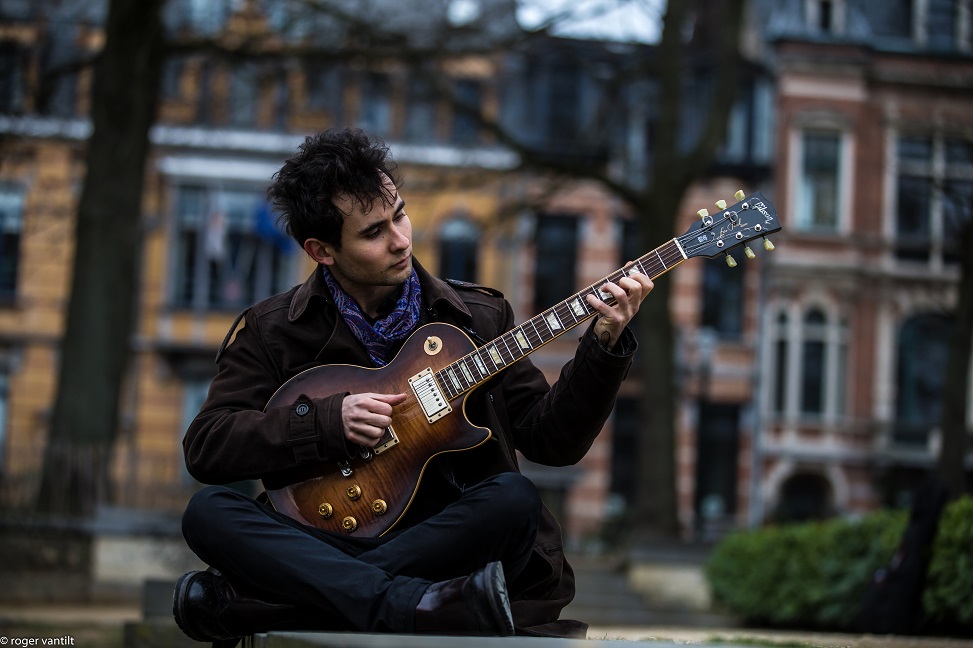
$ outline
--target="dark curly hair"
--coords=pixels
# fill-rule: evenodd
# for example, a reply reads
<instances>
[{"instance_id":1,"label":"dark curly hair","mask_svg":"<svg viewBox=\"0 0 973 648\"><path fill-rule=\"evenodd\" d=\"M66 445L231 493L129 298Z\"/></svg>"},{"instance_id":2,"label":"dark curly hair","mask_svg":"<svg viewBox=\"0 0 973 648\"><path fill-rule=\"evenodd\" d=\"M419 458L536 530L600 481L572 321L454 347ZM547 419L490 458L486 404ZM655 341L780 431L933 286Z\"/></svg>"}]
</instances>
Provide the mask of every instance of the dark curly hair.
<instances>
[{"instance_id":1,"label":"dark curly hair","mask_svg":"<svg viewBox=\"0 0 973 648\"><path fill-rule=\"evenodd\" d=\"M343 196L348 197L366 210L378 199L388 200L383 174L389 178L398 186L399 182L395 175L397 168L386 145L377 138L371 138L361 129L332 130L308 136L301 145L297 154L285 162L275 175L267 191L268 200L278 214L278 221L301 248L307 238L316 238L340 248L343 214L333 205L336 199Z\"/></svg>"}]
</instances>

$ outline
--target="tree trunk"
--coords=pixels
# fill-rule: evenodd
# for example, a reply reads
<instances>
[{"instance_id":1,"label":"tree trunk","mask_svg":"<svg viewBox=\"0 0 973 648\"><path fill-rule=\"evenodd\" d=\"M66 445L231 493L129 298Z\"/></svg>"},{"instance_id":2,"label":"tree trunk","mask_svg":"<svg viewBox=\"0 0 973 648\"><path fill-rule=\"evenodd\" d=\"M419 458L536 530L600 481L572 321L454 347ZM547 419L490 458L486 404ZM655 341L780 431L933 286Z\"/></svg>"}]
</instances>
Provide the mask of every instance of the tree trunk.
<instances>
[{"instance_id":1,"label":"tree trunk","mask_svg":"<svg viewBox=\"0 0 973 648\"><path fill-rule=\"evenodd\" d=\"M57 390L45 454L38 506L41 511L88 516L105 493L113 445L117 433L119 394L130 351L129 342L133 331L141 253L141 205L150 128L155 118L164 46L161 7L164 0L111 0L105 30L106 43L96 62L91 101L93 130L86 150L86 171L77 216L72 283L60 356Z\"/></svg>"},{"instance_id":2,"label":"tree trunk","mask_svg":"<svg viewBox=\"0 0 973 648\"><path fill-rule=\"evenodd\" d=\"M707 172L724 138L742 63L738 49L738 38L745 2L738 0L726 3L709 0L670 0L667 5L663 33L658 52L659 120L653 152L651 181L638 212L645 251L650 250L674 236L681 202L693 181ZM675 354L676 340L671 311L671 277L662 277L640 309L640 377L642 381L642 422L639 440L639 468L629 544L634 548L643 547L655 541L680 539L681 531L678 516L678 466L676 453L678 385ZM696 10L697 27L703 35L719 35L705 43L715 64L713 95L706 124L694 146L687 151L678 142L687 100L682 91L685 70L691 59L691 45L684 42L684 29L691 10Z\"/></svg>"},{"instance_id":3,"label":"tree trunk","mask_svg":"<svg viewBox=\"0 0 973 648\"><path fill-rule=\"evenodd\" d=\"M941 423L942 441L938 463L940 475L952 498L967 493L965 461L969 448L967 425L967 397L970 387L970 363L973 350L973 222L966 222L961 240L961 274L958 289L958 297L951 336Z\"/></svg>"}]
</instances>

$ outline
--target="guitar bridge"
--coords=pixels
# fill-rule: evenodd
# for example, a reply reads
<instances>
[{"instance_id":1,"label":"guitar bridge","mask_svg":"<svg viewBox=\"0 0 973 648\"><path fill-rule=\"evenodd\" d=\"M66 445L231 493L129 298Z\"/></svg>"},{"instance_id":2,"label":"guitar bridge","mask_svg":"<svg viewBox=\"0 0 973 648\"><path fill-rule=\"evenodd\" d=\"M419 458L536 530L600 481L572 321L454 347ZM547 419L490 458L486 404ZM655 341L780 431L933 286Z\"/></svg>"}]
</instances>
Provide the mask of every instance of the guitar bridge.
<instances>
[{"instance_id":1,"label":"guitar bridge","mask_svg":"<svg viewBox=\"0 0 973 648\"><path fill-rule=\"evenodd\" d=\"M449 403L445 398L430 367L422 371L408 380L429 423L434 422L452 411Z\"/></svg>"}]
</instances>

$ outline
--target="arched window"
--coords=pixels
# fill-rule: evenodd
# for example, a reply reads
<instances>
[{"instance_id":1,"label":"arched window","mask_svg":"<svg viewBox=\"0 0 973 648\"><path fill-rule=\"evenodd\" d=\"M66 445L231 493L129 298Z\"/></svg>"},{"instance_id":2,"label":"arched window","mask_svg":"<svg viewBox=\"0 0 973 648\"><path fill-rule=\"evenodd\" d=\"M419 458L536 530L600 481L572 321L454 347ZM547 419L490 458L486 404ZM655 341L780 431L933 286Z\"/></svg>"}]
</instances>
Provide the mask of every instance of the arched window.
<instances>
[{"instance_id":1,"label":"arched window","mask_svg":"<svg viewBox=\"0 0 973 648\"><path fill-rule=\"evenodd\" d=\"M827 318L819 308L813 308L804 315L802 331L800 394L800 412L806 415L820 415L824 413L825 401L825 382L827 378L827 356L826 352L827 336Z\"/></svg>"},{"instance_id":2,"label":"arched window","mask_svg":"<svg viewBox=\"0 0 973 648\"><path fill-rule=\"evenodd\" d=\"M439 275L443 277L465 281L475 282L477 278L478 264L478 254L479 228L466 217L459 216L450 219L443 223L440 230L439 245Z\"/></svg>"},{"instance_id":3,"label":"arched window","mask_svg":"<svg viewBox=\"0 0 973 648\"><path fill-rule=\"evenodd\" d=\"M816 420L844 415L845 402L847 339L848 322L844 318L813 304L801 313L781 309L771 325L771 334L768 339L770 359L768 367L767 408L771 413L781 416Z\"/></svg>"},{"instance_id":4,"label":"arched window","mask_svg":"<svg viewBox=\"0 0 973 648\"><path fill-rule=\"evenodd\" d=\"M951 320L947 315L936 313L923 313L911 317L904 322L900 330L898 345L896 416L895 437L897 442L925 445L929 430L939 424L940 419L946 369L948 361Z\"/></svg>"},{"instance_id":5,"label":"arched window","mask_svg":"<svg viewBox=\"0 0 973 648\"><path fill-rule=\"evenodd\" d=\"M787 392L788 358L789 330L788 332L789 320L786 310L781 310L778 314L774 325L773 338L773 347L774 360L771 387L771 397L770 401L773 413L782 414L786 412Z\"/></svg>"}]
</instances>

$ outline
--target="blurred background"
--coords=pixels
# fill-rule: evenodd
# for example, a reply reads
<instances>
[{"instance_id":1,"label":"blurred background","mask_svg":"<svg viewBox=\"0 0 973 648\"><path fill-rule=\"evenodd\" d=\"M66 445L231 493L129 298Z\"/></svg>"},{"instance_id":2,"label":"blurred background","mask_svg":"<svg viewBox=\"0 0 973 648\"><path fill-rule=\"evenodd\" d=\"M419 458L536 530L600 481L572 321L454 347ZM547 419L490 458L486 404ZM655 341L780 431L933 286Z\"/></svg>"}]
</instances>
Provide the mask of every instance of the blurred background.
<instances>
[{"instance_id":1,"label":"blurred background","mask_svg":"<svg viewBox=\"0 0 973 648\"><path fill-rule=\"evenodd\" d=\"M875 584L873 573L891 562L922 491L935 483L934 519L949 509L962 527L971 460L973 295L973 8L968 0L146 0L0 0L0 571L4 606L100 603L137 618L165 612L169 583L196 562L182 544L178 515L198 485L184 469L180 441L215 375L214 357L238 313L250 304L303 281L314 268L296 244L280 232L263 196L271 176L308 133L354 125L385 139L400 167L419 261L436 274L499 288L523 321L674 238L702 233L701 208L712 214L759 190L780 233L701 248L657 285L637 318L640 351L608 425L584 460L569 469L522 464L560 520L583 587L595 595L572 603L571 613L606 624L755 622L848 630ZM973 627L973 531L965 529L948 551L924 542L918 555L961 580L952 599L922 601L914 629ZM782 617L774 551L784 571L800 556L821 600L852 605L850 612L796 610ZM530 357L553 381L577 344L570 333ZM767 576L749 601L735 601L725 585L747 577L746 567ZM773 541L754 554L753 543L785 528L811 536ZM846 553L830 572L811 558Z\"/></svg>"}]
</instances>

